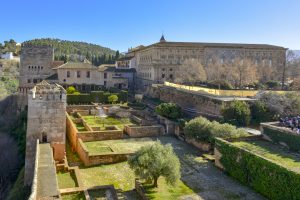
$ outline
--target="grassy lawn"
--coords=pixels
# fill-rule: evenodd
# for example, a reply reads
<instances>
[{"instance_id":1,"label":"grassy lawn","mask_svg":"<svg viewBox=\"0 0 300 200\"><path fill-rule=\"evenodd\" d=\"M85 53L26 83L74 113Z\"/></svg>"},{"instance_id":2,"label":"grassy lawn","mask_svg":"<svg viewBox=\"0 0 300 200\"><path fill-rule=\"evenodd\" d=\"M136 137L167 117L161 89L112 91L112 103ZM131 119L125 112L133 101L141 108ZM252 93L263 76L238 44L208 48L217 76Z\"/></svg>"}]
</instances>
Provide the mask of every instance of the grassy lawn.
<instances>
[{"instance_id":1,"label":"grassy lawn","mask_svg":"<svg viewBox=\"0 0 300 200\"><path fill-rule=\"evenodd\" d=\"M77 192L79 193L74 193L70 194L62 195L62 200L85 200L85 197L83 192Z\"/></svg>"},{"instance_id":2,"label":"grassy lawn","mask_svg":"<svg viewBox=\"0 0 300 200\"><path fill-rule=\"evenodd\" d=\"M121 163L106 165L101 165L93 167L86 167L88 168L82 167L80 168L80 172L83 183L85 187L89 187L103 185L114 185L115 188L120 189L124 191L129 191L133 189L134 187L134 181L135 177L134 172L130 169L128 164L126 163L128 162L121 162Z\"/></svg>"},{"instance_id":3,"label":"grassy lawn","mask_svg":"<svg viewBox=\"0 0 300 200\"><path fill-rule=\"evenodd\" d=\"M97 117L91 116L82 116L83 119L92 127L98 126L102 127L104 123L104 126L115 125L121 129L122 131L125 125L130 125L134 123L128 118L119 118L109 117L102 119Z\"/></svg>"},{"instance_id":4,"label":"grassy lawn","mask_svg":"<svg viewBox=\"0 0 300 200\"><path fill-rule=\"evenodd\" d=\"M148 184L143 184L144 188L146 192L146 196L150 199L154 199L161 200L159 199L170 200L179 199L179 197L186 195L194 194L194 191L191 189L180 180L179 180L177 184L173 186L172 185L168 185L163 177L160 177L158 181L158 186L157 188L152 186L152 183Z\"/></svg>"},{"instance_id":5,"label":"grassy lawn","mask_svg":"<svg viewBox=\"0 0 300 200\"><path fill-rule=\"evenodd\" d=\"M107 147L111 149L114 152L121 152L128 153L137 151L137 150L143 146L150 144L152 144L157 140L154 138L129 138L131 139L114 140L96 141L90 142L86 142L84 143L88 149L90 153L94 154L98 153L102 153L106 150L107 153Z\"/></svg>"},{"instance_id":6,"label":"grassy lawn","mask_svg":"<svg viewBox=\"0 0 300 200\"><path fill-rule=\"evenodd\" d=\"M252 152L262 156L272 161L288 168L297 172L300 172L300 156L293 154L279 146L267 141L258 140L256 141L248 141L234 142L233 144L246 149Z\"/></svg>"},{"instance_id":7,"label":"grassy lawn","mask_svg":"<svg viewBox=\"0 0 300 200\"><path fill-rule=\"evenodd\" d=\"M98 144L95 142L86 142L85 144L89 151L89 152L91 155L95 154L99 154L110 153L114 151L108 146L102 146Z\"/></svg>"},{"instance_id":8,"label":"grassy lawn","mask_svg":"<svg viewBox=\"0 0 300 200\"><path fill-rule=\"evenodd\" d=\"M91 200L104 200L108 199L106 197L106 190L102 189L97 189L99 190L88 190L88 192L90 196Z\"/></svg>"},{"instance_id":9,"label":"grassy lawn","mask_svg":"<svg viewBox=\"0 0 300 200\"><path fill-rule=\"evenodd\" d=\"M57 174L58 184L60 189L71 188L76 187L78 186L75 175L73 172L58 172Z\"/></svg>"}]
</instances>

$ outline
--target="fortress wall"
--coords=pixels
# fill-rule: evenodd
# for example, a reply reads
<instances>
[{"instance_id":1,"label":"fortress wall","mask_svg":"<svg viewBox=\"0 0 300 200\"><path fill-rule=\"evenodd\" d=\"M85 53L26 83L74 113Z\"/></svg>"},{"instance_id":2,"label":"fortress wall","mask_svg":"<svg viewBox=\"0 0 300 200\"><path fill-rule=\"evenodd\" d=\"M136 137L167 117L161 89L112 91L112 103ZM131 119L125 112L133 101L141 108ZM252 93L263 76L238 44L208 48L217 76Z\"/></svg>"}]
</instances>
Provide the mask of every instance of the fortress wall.
<instances>
[{"instance_id":1,"label":"fortress wall","mask_svg":"<svg viewBox=\"0 0 300 200\"><path fill-rule=\"evenodd\" d=\"M222 106L226 106L230 101L222 101L221 99L213 98L207 95L195 92L186 91L178 89L172 87L162 86L155 85L148 88L147 93L146 95L151 97L154 98L158 98L163 101L168 102L172 102L178 104L180 107L193 109L200 113L204 115L216 117L221 117L221 112Z\"/></svg>"}]
</instances>

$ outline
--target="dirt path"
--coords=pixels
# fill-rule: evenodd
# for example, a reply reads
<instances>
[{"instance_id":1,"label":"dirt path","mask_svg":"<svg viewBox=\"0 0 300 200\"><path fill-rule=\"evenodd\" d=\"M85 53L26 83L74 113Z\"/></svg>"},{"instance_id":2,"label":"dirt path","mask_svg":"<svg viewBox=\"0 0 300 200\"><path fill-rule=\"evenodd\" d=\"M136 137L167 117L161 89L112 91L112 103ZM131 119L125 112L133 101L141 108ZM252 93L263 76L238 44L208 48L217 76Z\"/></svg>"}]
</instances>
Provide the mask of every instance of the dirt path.
<instances>
[{"instance_id":1,"label":"dirt path","mask_svg":"<svg viewBox=\"0 0 300 200\"><path fill-rule=\"evenodd\" d=\"M160 140L163 144L170 143L173 147L175 152L180 159L181 165L181 171L182 181L184 182L198 194L196 195L182 197L182 199L196 200L200 199L207 200L252 200L256 200L265 199L260 195L250 188L242 185L238 182L225 174L220 170L215 167L213 163L202 159L200 152L198 150L184 142L172 137L161 137Z\"/></svg>"}]
</instances>

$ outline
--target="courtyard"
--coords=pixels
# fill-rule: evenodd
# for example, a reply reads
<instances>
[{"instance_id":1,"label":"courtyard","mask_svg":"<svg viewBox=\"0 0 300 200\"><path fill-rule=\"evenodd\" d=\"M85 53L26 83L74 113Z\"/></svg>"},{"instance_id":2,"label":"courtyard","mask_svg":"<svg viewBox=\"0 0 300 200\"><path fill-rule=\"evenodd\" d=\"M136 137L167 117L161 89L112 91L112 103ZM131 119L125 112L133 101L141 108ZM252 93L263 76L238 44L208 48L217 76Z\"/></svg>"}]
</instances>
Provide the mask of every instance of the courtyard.
<instances>
[{"instance_id":1,"label":"courtyard","mask_svg":"<svg viewBox=\"0 0 300 200\"><path fill-rule=\"evenodd\" d=\"M199 150L171 136L161 136L163 137L141 138L139 142L137 139L113 140L107 141L91 142L85 143L90 151L96 153L103 151L107 151L109 149L104 147L108 147L113 150L114 148L118 151L134 151L144 145L151 144L157 140L158 140L163 144L171 144L181 163L181 179L175 187L166 185L163 178L159 178L159 188L154 188L144 185L148 199L223 199L265 199L249 188L242 185L233 179L226 175L221 171L215 167L213 163L203 159ZM79 163L80 174L84 187L88 187L104 185L113 185L116 189L119 197L124 197L128 199L139 199L134 189L134 185L135 177L134 173L126 162L121 162L119 163L104 165L99 165L92 167L85 167ZM77 158L69 151L67 151L67 158Z\"/></svg>"},{"instance_id":2,"label":"courtyard","mask_svg":"<svg viewBox=\"0 0 300 200\"><path fill-rule=\"evenodd\" d=\"M131 125L135 124L133 121L128 118L118 118L110 116L109 116L105 118L96 117L92 115L87 115L89 116L82 116L82 119L91 127L100 127L101 130L103 130L105 126L110 126L114 125L118 127L119 129L123 130L125 125Z\"/></svg>"}]
</instances>

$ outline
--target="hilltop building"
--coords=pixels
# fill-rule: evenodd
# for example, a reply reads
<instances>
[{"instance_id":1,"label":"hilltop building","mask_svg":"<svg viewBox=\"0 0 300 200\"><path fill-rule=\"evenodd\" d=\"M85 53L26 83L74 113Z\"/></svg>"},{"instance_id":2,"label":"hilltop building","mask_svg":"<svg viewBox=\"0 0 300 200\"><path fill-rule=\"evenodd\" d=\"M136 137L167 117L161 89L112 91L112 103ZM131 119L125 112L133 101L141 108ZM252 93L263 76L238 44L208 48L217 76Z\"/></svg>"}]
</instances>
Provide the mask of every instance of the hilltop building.
<instances>
[{"instance_id":1,"label":"hilltop building","mask_svg":"<svg viewBox=\"0 0 300 200\"><path fill-rule=\"evenodd\" d=\"M135 69L131 67L128 63L124 65L118 64L118 62L114 65L107 65L95 66L86 60L83 62L69 62L65 63L62 61L54 61L54 52L53 47L47 46L41 46L23 45L21 49L20 64L20 74L19 78L20 82L19 87L19 93L25 95L33 88L35 84L39 83L46 80L51 83L58 83L64 87L73 86L78 90L82 92L88 92L94 90L98 90L103 88L116 87L120 89L133 89L134 77Z\"/></svg>"},{"instance_id":2,"label":"hilltop building","mask_svg":"<svg viewBox=\"0 0 300 200\"><path fill-rule=\"evenodd\" d=\"M136 77L136 84L143 92L145 87L149 86L154 83L162 83L167 80L171 82L175 80L180 67L181 67L185 60L190 59L195 59L205 66L211 63L217 63L221 64L226 63L232 63L239 58L241 60L246 59L251 60L251 62L258 66L263 66L267 65L272 67L279 68L284 66L286 58L286 48L278 46L263 44L245 44L223 43L207 43L185 42L168 42L163 35L159 42L146 46L139 46L130 50L126 53L126 57L131 60L134 60L137 72Z\"/></svg>"},{"instance_id":3,"label":"hilltop building","mask_svg":"<svg viewBox=\"0 0 300 200\"><path fill-rule=\"evenodd\" d=\"M14 58L13 53L14 52L7 52L2 54L1 55L1 59L12 60Z\"/></svg>"}]
</instances>

